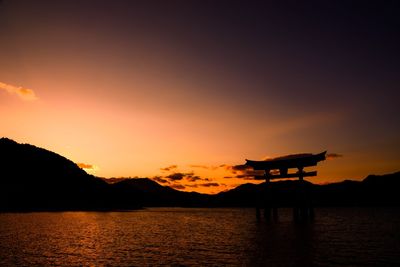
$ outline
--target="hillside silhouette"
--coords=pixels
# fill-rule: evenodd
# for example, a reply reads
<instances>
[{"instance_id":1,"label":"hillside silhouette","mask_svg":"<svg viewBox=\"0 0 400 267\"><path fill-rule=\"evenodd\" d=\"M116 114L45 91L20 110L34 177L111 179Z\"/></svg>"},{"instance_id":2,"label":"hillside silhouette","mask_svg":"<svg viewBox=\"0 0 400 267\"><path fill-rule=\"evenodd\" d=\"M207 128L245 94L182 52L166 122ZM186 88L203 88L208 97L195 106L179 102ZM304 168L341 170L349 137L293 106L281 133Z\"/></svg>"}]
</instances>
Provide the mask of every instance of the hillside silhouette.
<instances>
[{"instance_id":1,"label":"hillside silhouette","mask_svg":"<svg viewBox=\"0 0 400 267\"><path fill-rule=\"evenodd\" d=\"M213 195L202 194L193 192L186 192L178 191L167 186L162 186L152 180L145 178L136 178L124 179L120 178L120 180L112 185L120 190L124 190L126 194L135 195L143 206L172 206L193 207L197 206L216 207L254 207L257 202L273 195L277 205L283 207L292 207L296 201L296 194L299 184L299 180L294 180L278 181L269 183L267 188L265 183L257 184L247 183L230 190ZM322 207L353 206L400 206L400 198L397 197L400 184L400 172L383 175L370 175L362 181L355 181L347 180L340 182L323 185L319 185L304 181L305 188L308 190L313 205Z\"/></svg>"},{"instance_id":2,"label":"hillside silhouette","mask_svg":"<svg viewBox=\"0 0 400 267\"><path fill-rule=\"evenodd\" d=\"M400 172L383 175L371 175L367 177L362 181L356 181L346 180L342 182L320 185L304 182L305 187L314 206L326 207L351 206L400 206L400 198L398 197L400 185ZM268 184L268 190L265 183L257 185L253 184L247 184L241 185L229 191L217 194L213 203L222 206L253 206L261 199L269 197L268 194L272 194L277 206L284 207L292 207L296 201L296 190L299 185L299 181L295 180L282 181L272 182Z\"/></svg>"},{"instance_id":3,"label":"hillside silhouette","mask_svg":"<svg viewBox=\"0 0 400 267\"><path fill-rule=\"evenodd\" d=\"M115 190L103 181L88 174L71 161L53 152L27 144L19 144L11 139L0 138L0 170L1 174L0 185L0 210L6 211L21 210L90 210L103 209L130 208L137 207L137 203L130 198L126 197Z\"/></svg>"},{"instance_id":4,"label":"hillside silhouette","mask_svg":"<svg viewBox=\"0 0 400 267\"><path fill-rule=\"evenodd\" d=\"M205 194L201 194L196 192L185 192L176 190L167 186L163 186L152 180L147 178L134 178L132 179L128 179L112 184L112 187L126 195L136 196L141 206L157 206L159 207L176 206L193 207L208 206L208 200L210 196Z\"/></svg>"},{"instance_id":5,"label":"hillside silhouette","mask_svg":"<svg viewBox=\"0 0 400 267\"><path fill-rule=\"evenodd\" d=\"M243 184L231 190L214 195L178 191L167 186L163 186L147 178L135 178L129 179L119 178L110 180L98 178L88 174L67 158L42 148L27 144L20 144L10 139L0 138L0 211L73 210L104 210L135 209L139 207L172 206L189 207L254 207L256 203L272 196L275 200L277 206L294 206L296 199L296 191L299 185L299 181L279 181L268 184ZM400 200L397 196L400 183L400 172L380 176L370 175L362 181L346 181L324 185L318 185L307 182L304 184L315 206L400 206Z\"/></svg>"}]
</instances>

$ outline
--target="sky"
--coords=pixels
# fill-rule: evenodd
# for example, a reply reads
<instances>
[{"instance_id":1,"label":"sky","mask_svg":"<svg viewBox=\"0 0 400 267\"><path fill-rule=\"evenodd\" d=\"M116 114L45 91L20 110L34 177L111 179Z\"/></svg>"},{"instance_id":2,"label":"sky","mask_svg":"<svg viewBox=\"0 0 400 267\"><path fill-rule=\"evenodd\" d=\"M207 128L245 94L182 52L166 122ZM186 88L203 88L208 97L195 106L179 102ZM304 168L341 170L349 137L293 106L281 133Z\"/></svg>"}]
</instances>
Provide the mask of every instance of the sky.
<instances>
[{"instance_id":1,"label":"sky","mask_svg":"<svg viewBox=\"0 0 400 267\"><path fill-rule=\"evenodd\" d=\"M360 180L371 174L382 174L400 171L400 71L400 5L395 1L127 1L37 1L3 0L0 5L0 135L22 143L28 143L51 150L72 160L88 172L100 177L147 177L180 190L215 193L252 181L240 167L246 159L259 160L290 154L328 151L329 159L310 169L318 170L318 176L307 180L316 183L338 182L347 179Z\"/></svg>"}]
</instances>

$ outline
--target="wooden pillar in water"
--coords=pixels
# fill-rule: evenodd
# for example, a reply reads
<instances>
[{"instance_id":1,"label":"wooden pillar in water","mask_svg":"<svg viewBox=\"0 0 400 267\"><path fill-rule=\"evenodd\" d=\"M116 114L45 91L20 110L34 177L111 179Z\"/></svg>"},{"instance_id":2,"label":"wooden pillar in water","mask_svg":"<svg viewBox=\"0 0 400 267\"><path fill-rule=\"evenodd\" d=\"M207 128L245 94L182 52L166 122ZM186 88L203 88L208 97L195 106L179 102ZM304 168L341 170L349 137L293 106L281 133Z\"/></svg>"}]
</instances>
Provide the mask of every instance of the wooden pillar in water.
<instances>
[{"instance_id":1,"label":"wooden pillar in water","mask_svg":"<svg viewBox=\"0 0 400 267\"><path fill-rule=\"evenodd\" d=\"M258 191L256 197L255 201L256 213L256 218L259 222L261 219L261 210L262 204L261 206L262 201L263 197L262 199L262 193L264 192Z\"/></svg>"},{"instance_id":2,"label":"wooden pillar in water","mask_svg":"<svg viewBox=\"0 0 400 267\"><path fill-rule=\"evenodd\" d=\"M264 218L269 221L272 219L272 220L276 221L278 218L278 211L276 197L273 186L272 185L268 176L267 175L265 186L265 193L264 206L265 204L264 213Z\"/></svg>"},{"instance_id":3,"label":"wooden pillar in water","mask_svg":"<svg viewBox=\"0 0 400 267\"><path fill-rule=\"evenodd\" d=\"M308 214L307 209L307 203L306 198L307 198L305 190L305 186L303 174L303 169L301 166L299 169L298 167L299 177L299 185L300 193L299 191L300 210L300 214L301 220L305 220L306 219Z\"/></svg>"},{"instance_id":4,"label":"wooden pillar in water","mask_svg":"<svg viewBox=\"0 0 400 267\"><path fill-rule=\"evenodd\" d=\"M272 215L272 219L275 221L279 220L278 219L278 214L277 201L277 197L275 187L274 189L270 183L270 192L269 190L270 196L270 203Z\"/></svg>"},{"instance_id":5,"label":"wooden pillar in water","mask_svg":"<svg viewBox=\"0 0 400 267\"><path fill-rule=\"evenodd\" d=\"M268 222L271 218L271 195L270 180L266 173L265 187L264 190L264 200L263 198L264 206L264 217Z\"/></svg>"},{"instance_id":6,"label":"wooden pillar in water","mask_svg":"<svg viewBox=\"0 0 400 267\"><path fill-rule=\"evenodd\" d=\"M314 211L310 197L311 192L309 192L309 189L303 178L303 168L299 168L299 179L298 184L296 190L296 199L295 204L293 210L293 217L295 221L305 221L312 220L314 217Z\"/></svg>"},{"instance_id":7,"label":"wooden pillar in water","mask_svg":"<svg viewBox=\"0 0 400 267\"><path fill-rule=\"evenodd\" d=\"M265 206L264 211L264 217L267 221L271 220L271 208L269 206Z\"/></svg>"},{"instance_id":8,"label":"wooden pillar in water","mask_svg":"<svg viewBox=\"0 0 400 267\"><path fill-rule=\"evenodd\" d=\"M263 190L259 194L256 201L256 216L257 220L261 220L261 210L263 207L263 216L266 221L270 221L271 219L276 220L278 219L278 211L277 207L274 193L272 187L270 183L269 174L269 172L266 172L265 177L265 182Z\"/></svg>"},{"instance_id":9,"label":"wooden pillar in water","mask_svg":"<svg viewBox=\"0 0 400 267\"><path fill-rule=\"evenodd\" d=\"M293 217L294 221L299 221L300 219L300 209L297 205L297 204L296 202L293 208Z\"/></svg>"},{"instance_id":10,"label":"wooden pillar in water","mask_svg":"<svg viewBox=\"0 0 400 267\"><path fill-rule=\"evenodd\" d=\"M311 201L309 208L309 219L312 220L315 218L315 214L313 204Z\"/></svg>"},{"instance_id":11,"label":"wooden pillar in water","mask_svg":"<svg viewBox=\"0 0 400 267\"><path fill-rule=\"evenodd\" d=\"M277 221L278 219L278 209L276 205L274 207L273 205L272 211L272 215L274 220Z\"/></svg>"}]
</instances>

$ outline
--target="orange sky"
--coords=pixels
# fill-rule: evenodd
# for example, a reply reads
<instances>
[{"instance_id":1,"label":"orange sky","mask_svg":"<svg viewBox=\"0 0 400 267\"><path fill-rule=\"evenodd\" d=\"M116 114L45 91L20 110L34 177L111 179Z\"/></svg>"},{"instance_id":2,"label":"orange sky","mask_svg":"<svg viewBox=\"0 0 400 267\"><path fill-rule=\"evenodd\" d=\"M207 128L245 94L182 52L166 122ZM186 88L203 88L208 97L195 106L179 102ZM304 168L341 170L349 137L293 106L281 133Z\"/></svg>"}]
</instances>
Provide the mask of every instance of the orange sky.
<instances>
[{"instance_id":1,"label":"orange sky","mask_svg":"<svg viewBox=\"0 0 400 267\"><path fill-rule=\"evenodd\" d=\"M358 62L352 44L348 45L347 35L336 34L336 29L322 23L321 29L296 28L281 40L275 34L283 29L273 28L274 18L260 23L253 32L236 26L248 23L228 14L215 14L206 7L201 8L201 16L191 6L185 15L175 8L167 11L142 4L143 14L134 3L120 3L110 11L110 4L103 3L96 6L86 3L76 8L66 2L59 5L46 1L37 3L4 1L0 10L0 32L4 41L0 42L0 136L12 138L18 142L29 143L54 151L76 162L94 166L89 171L100 177L160 177L169 181L172 186L185 186L184 190L215 193L249 181L236 178L223 178L233 175L229 168L218 166L243 164L246 158L254 160L294 153L318 153L326 150L343 156L318 164L318 177L307 180L321 183L352 179L361 179L370 174L380 174L398 171L400 166L398 105L398 79L391 64L397 54L372 53L390 49L386 43L376 44L375 40L363 39L365 47L366 62ZM330 30L338 47L330 47L331 40L321 34ZM317 37L321 37L321 44L311 43L319 49L308 49L307 45ZM298 33L304 34L304 40L295 39ZM178 166L167 171L161 169L173 165ZM377 59L381 64L379 68L373 64ZM291 44L298 50L293 55ZM285 26L294 27L289 20ZM321 61L309 59L321 57ZM186 175L170 176L179 173ZM198 16L192 17L194 11Z\"/></svg>"}]
</instances>

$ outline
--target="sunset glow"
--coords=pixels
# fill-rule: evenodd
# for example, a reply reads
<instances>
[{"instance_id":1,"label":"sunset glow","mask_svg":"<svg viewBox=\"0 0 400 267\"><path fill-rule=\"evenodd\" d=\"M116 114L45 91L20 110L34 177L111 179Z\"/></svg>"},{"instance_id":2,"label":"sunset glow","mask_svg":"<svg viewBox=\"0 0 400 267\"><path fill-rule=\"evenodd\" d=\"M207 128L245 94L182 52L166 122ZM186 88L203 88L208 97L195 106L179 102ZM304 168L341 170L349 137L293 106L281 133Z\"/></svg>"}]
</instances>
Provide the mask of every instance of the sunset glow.
<instances>
[{"instance_id":1,"label":"sunset glow","mask_svg":"<svg viewBox=\"0 0 400 267\"><path fill-rule=\"evenodd\" d=\"M4 1L0 6L0 31L3 39L0 43L0 136L42 147L67 157L89 173L102 177L149 177L163 185L186 191L217 193L252 181L232 166L245 164L245 159L259 160L297 153L318 153L327 150L329 159L318 165L318 176L307 179L317 184L351 179L360 180L371 174L398 172L400 165L399 87L397 49L378 40L385 30L391 32L393 25L374 24L378 37L360 32L357 40L352 39L351 27L330 24L316 15L302 21L303 25L297 26L297 21L278 7L259 10L255 7L201 8L184 4L174 7L164 4L153 6L133 1L87 2L28 1L23 5L17 1ZM239 20L242 12L248 21ZM361 26L354 21L354 30Z\"/></svg>"}]
</instances>

